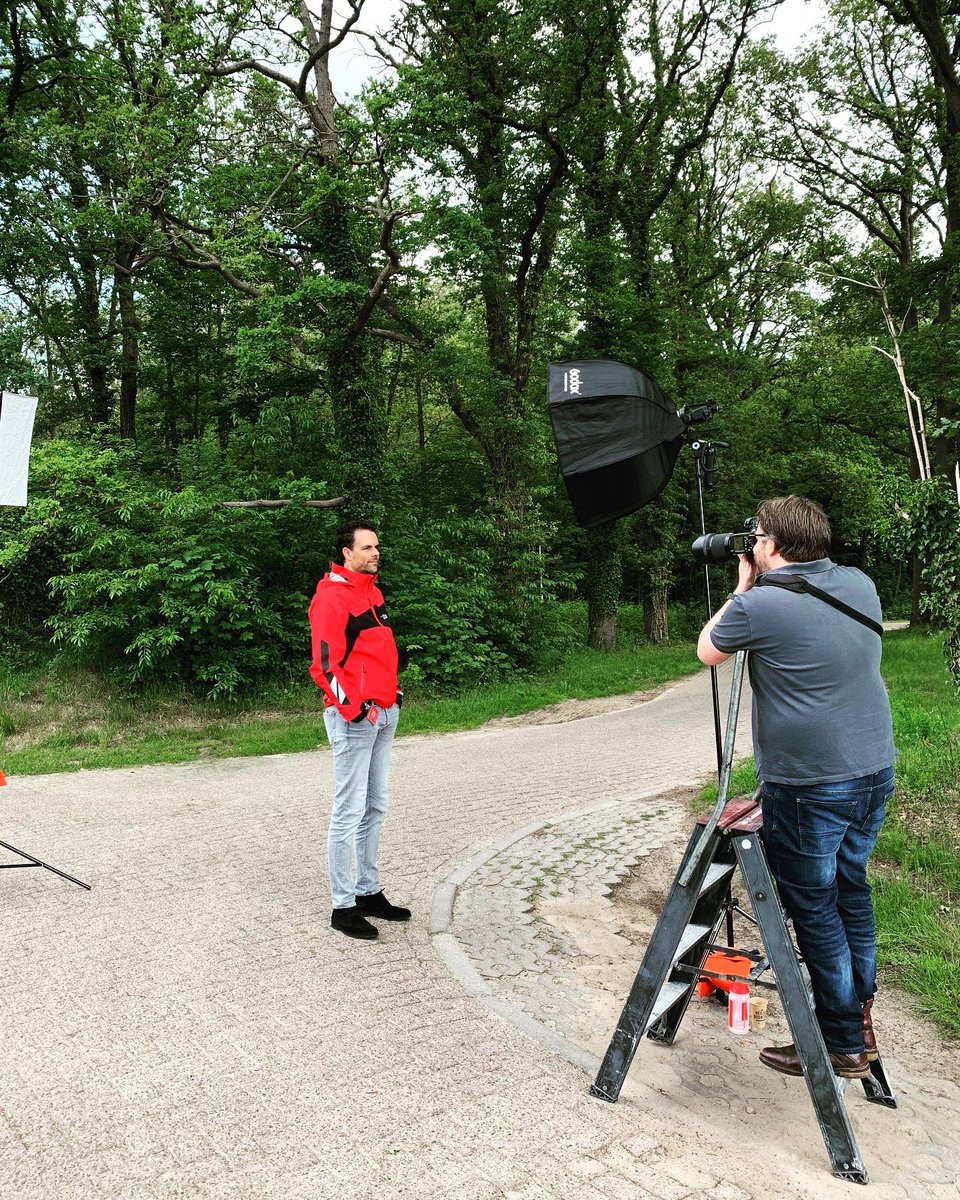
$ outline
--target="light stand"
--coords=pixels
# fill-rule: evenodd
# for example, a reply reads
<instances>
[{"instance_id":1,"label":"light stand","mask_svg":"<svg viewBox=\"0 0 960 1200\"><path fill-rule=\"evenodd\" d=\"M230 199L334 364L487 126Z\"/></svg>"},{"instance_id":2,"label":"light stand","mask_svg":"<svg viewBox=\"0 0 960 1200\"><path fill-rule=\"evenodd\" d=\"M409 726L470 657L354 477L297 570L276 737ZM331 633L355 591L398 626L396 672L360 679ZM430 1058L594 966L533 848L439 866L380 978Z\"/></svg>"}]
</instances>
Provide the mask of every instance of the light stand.
<instances>
[{"instance_id":1,"label":"light stand","mask_svg":"<svg viewBox=\"0 0 960 1200\"><path fill-rule=\"evenodd\" d=\"M35 397L0 391L0 464L3 468L0 491L0 507L24 507L27 502L27 484L30 447L37 401ZM1 840L0 846L27 861L1 864L0 869L39 867L45 869L86 890L91 890L91 886L47 863ZM7 783L0 772L0 784Z\"/></svg>"},{"instance_id":2,"label":"light stand","mask_svg":"<svg viewBox=\"0 0 960 1200\"><path fill-rule=\"evenodd\" d=\"M49 864L30 855L0 839L0 846L26 860L25 862L0 864L0 869L9 869L39 867L46 869L86 890L91 891L91 886Z\"/></svg>"},{"instance_id":3,"label":"light stand","mask_svg":"<svg viewBox=\"0 0 960 1200\"><path fill-rule=\"evenodd\" d=\"M691 438L689 443L694 459L701 534L706 535L704 491L712 489L717 466L716 448L728 448L728 442ZM717 668L711 665L710 672L718 773L722 775L723 753L723 740L721 730ZM713 616L709 564L704 562L704 576L707 616L708 620Z\"/></svg>"},{"instance_id":4,"label":"light stand","mask_svg":"<svg viewBox=\"0 0 960 1200\"><path fill-rule=\"evenodd\" d=\"M678 880L680 886L686 886L698 867L702 856L715 833L728 797L746 656L746 652L740 651L735 654L725 738L721 730L718 676L716 665L710 667L711 689L718 768L718 796L713 809L700 831L700 836ZM680 410L688 426L687 437L695 462L698 505L702 535L706 535L704 491L712 488L717 467L717 448L729 448L727 442L688 437L691 419L706 419L719 409L707 405L701 410L694 410L696 416ZM713 615L709 563L704 561L704 575L707 615L708 621ZM728 941L732 946L732 910L734 906L729 889L727 895L727 923Z\"/></svg>"}]
</instances>

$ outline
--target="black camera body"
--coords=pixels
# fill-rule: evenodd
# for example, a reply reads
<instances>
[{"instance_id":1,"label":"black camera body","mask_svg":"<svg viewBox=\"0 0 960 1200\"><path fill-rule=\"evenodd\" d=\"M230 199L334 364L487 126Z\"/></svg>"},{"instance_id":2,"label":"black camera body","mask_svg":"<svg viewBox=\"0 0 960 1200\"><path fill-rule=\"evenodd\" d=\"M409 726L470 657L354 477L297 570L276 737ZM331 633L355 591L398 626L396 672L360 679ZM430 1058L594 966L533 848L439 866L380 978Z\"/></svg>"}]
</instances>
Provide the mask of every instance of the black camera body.
<instances>
[{"instance_id":1,"label":"black camera body","mask_svg":"<svg viewBox=\"0 0 960 1200\"><path fill-rule=\"evenodd\" d=\"M705 534L697 538L692 545L693 556L699 562L705 564L713 564L722 562L742 554L749 562L753 562L753 550L756 540L755 532L759 521L755 516L746 519L743 524L745 532L737 532Z\"/></svg>"}]
</instances>

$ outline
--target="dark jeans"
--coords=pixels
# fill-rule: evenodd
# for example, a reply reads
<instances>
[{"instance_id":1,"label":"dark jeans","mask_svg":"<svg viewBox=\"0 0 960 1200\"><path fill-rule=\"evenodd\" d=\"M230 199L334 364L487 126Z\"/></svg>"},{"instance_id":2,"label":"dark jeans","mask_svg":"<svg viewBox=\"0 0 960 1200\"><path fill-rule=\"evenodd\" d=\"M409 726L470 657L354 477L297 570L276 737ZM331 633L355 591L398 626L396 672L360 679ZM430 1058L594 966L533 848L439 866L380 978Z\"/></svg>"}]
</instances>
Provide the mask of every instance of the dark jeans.
<instances>
[{"instance_id":1,"label":"dark jeans","mask_svg":"<svg viewBox=\"0 0 960 1200\"><path fill-rule=\"evenodd\" d=\"M797 786L762 784L763 844L786 914L792 919L797 942L811 977L818 1021L828 1050L856 1055L863 1051L862 1003L874 995L876 971L875 923L866 863L873 849L893 790L893 767L872 775L828 784Z\"/></svg>"}]
</instances>

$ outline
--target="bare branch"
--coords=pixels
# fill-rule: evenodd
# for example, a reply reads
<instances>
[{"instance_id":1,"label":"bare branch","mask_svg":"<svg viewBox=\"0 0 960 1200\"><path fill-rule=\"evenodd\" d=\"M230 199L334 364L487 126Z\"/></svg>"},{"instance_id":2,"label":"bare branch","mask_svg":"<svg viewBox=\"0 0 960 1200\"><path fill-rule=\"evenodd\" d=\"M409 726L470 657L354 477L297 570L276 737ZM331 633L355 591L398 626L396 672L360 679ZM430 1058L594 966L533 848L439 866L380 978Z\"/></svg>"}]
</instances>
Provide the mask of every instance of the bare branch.
<instances>
[{"instance_id":1,"label":"bare branch","mask_svg":"<svg viewBox=\"0 0 960 1200\"><path fill-rule=\"evenodd\" d=\"M246 501L229 501L223 502L223 506L231 508L244 509L274 509L294 505L304 507L327 509L340 507L348 501L347 495L324 500L305 500L287 499L275 500L261 499Z\"/></svg>"},{"instance_id":2,"label":"bare branch","mask_svg":"<svg viewBox=\"0 0 960 1200\"><path fill-rule=\"evenodd\" d=\"M397 331L378 327L373 327L368 330L369 334L383 339L398 342L416 349L423 349L425 344L414 338L403 334Z\"/></svg>"}]
</instances>

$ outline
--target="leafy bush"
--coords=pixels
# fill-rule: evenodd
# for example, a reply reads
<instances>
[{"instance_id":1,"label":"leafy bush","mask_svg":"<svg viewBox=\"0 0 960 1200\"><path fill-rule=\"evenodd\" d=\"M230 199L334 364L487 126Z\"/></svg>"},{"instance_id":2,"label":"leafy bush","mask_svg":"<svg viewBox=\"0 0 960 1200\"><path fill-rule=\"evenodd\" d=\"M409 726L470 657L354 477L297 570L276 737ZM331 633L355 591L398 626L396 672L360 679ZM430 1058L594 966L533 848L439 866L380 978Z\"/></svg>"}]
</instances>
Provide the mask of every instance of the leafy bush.
<instances>
[{"instance_id":1,"label":"leafy bush","mask_svg":"<svg viewBox=\"0 0 960 1200\"><path fill-rule=\"evenodd\" d=\"M402 521L391 528L386 548L384 582L403 663L405 684L432 683L446 687L466 685L496 676L511 666L510 658L499 645L494 629L498 600L492 585L491 557L485 543L491 531L482 518L464 518L450 511L431 524L429 539L423 537L422 527Z\"/></svg>"},{"instance_id":2,"label":"leafy bush","mask_svg":"<svg viewBox=\"0 0 960 1200\"><path fill-rule=\"evenodd\" d=\"M176 678L213 696L229 694L275 670L294 653L306 654L306 595L294 572L271 569L277 559L295 557L282 544L281 518L254 523L223 505L224 489L168 491L142 475L134 450L48 442L35 448L31 500L16 535L5 548L5 565L20 576L40 605L55 643L81 661L94 661L127 683ZM41 591L37 562L54 565L48 587ZM49 561L36 553L46 545L56 545L58 553Z\"/></svg>"},{"instance_id":3,"label":"leafy bush","mask_svg":"<svg viewBox=\"0 0 960 1200\"><path fill-rule=\"evenodd\" d=\"M884 517L878 524L878 535L890 551L913 552L922 562L921 573L924 588L919 605L938 627L946 631L945 645L947 661L956 689L960 692L960 558L957 548L960 543L960 506L955 492L945 477L909 482L901 480L887 486L888 505Z\"/></svg>"}]
</instances>

